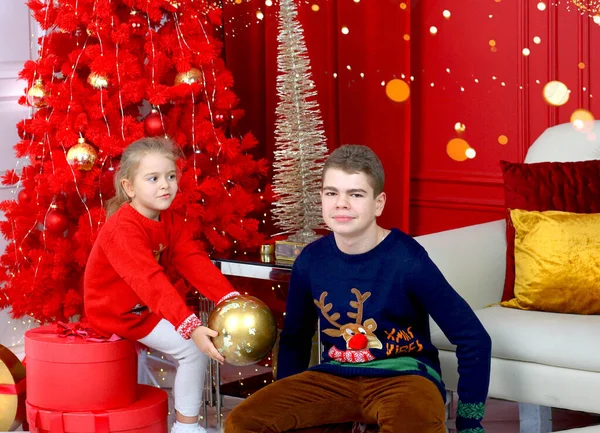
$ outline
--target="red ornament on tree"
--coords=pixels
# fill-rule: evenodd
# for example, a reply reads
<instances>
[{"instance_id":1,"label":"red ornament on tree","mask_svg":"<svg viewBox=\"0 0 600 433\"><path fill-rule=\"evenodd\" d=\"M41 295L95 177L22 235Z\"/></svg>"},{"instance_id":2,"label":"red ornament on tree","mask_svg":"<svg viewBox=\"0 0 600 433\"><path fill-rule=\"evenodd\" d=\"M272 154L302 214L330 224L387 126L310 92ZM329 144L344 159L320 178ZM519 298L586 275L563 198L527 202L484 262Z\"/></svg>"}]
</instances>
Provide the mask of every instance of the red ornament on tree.
<instances>
[{"instance_id":1,"label":"red ornament on tree","mask_svg":"<svg viewBox=\"0 0 600 433\"><path fill-rule=\"evenodd\" d=\"M68 220L66 215L61 211L57 209L51 209L46 215L44 223L45 229L53 233L63 233L67 228L68 224Z\"/></svg>"},{"instance_id":2,"label":"red ornament on tree","mask_svg":"<svg viewBox=\"0 0 600 433\"><path fill-rule=\"evenodd\" d=\"M140 13L134 10L130 14L129 23L131 30L131 34L135 36L145 36L148 30L148 26L147 19Z\"/></svg>"},{"instance_id":3,"label":"red ornament on tree","mask_svg":"<svg viewBox=\"0 0 600 433\"><path fill-rule=\"evenodd\" d=\"M24 189L22 189L18 194L18 201L21 202L28 202L30 199L31 198L29 193Z\"/></svg>"},{"instance_id":4,"label":"red ornament on tree","mask_svg":"<svg viewBox=\"0 0 600 433\"><path fill-rule=\"evenodd\" d=\"M217 125L222 125L230 121L230 115L227 113L216 113L214 117L214 124Z\"/></svg>"},{"instance_id":5,"label":"red ornament on tree","mask_svg":"<svg viewBox=\"0 0 600 433\"><path fill-rule=\"evenodd\" d=\"M149 115L144 119L144 126L146 135L150 137L160 135L165 133L161 117L157 110L153 109Z\"/></svg>"}]
</instances>

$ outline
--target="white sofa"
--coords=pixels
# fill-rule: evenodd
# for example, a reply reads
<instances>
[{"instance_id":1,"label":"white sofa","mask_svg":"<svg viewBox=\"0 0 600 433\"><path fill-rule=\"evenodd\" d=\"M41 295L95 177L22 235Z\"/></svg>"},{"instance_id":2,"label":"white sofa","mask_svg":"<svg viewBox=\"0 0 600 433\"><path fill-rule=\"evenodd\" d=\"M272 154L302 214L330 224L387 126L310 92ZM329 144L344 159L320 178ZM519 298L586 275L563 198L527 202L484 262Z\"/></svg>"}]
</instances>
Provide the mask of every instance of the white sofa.
<instances>
[{"instance_id":1,"label":"white sofa","mask_svg":"<svg viewBox=\"0 0 600 433\"><path fill-rule=\"evenodd\" d=\"M551 407L594 413L600 413L600 316L564 314L517 310L497 306L485 307L500 301L503 290L506 260L505 221L501 220L423 236L417 238L452 285L472 307L492 338L493 345L489 397L519 402L522 433L528 432L545 433L551 431ZM573 161L600 159L600 121L595 121L595 130L598 140L577 131L568 123L547 129L529 149L525 162L560 161ZM439 349L443 378L449 390L457 391L457 360L454 346L450 344L438 327L432 324L432 341ZM600 427L594 426L569 432L600 432Z\"/></svg>"}]
</instances>

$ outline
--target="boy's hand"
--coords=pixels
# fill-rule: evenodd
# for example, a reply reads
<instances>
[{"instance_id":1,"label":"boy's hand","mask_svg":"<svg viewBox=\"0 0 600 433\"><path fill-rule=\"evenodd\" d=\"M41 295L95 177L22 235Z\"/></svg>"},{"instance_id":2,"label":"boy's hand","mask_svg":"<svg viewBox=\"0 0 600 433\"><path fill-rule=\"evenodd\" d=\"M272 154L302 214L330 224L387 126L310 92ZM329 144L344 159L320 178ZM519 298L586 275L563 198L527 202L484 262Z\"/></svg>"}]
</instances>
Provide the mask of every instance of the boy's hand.
<instances>
[{"instance_id":1,"label":"boy's hand","mask_svg":"<svg viewBox=\"0 0 600 433\"><path fill-rule=\"evenodd\" d=\"M204 326L199 326L191 333L191 338L199 349L210 358L222 364L224 363L225 359L218 351L215 347L210 338L218 336L218 332Z\"/></svg>"}]
</instances>

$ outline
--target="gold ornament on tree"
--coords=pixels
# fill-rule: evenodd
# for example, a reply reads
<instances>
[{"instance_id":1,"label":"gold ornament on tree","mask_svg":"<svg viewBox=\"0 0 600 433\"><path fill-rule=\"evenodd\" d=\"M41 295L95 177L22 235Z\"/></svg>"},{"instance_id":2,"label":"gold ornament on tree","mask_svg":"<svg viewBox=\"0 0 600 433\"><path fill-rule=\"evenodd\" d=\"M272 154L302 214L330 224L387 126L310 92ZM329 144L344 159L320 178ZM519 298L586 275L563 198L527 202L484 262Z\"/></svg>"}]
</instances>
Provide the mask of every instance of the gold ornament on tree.
<instances>
[{"instance_id":1,"label":"gold ornament on tree","mask_svg":"<svg viewBox=\"0 0 600 433\"><path fill-rule=\"evenodd\" d=\"M269 308L260 300L251 296L237 296L219 303L211 313L207 325L211 329L218 331L219 335L212 339L215 346L229 364L237 366L251 365L260 361L269 354L275 343L277 336L277 330L274 318Z\"/></svg>"},{"instance_id":2,"label":"gold ornament on tree","mask_svg":"<svg viewBox=\"0 0 600 433\"><path fill-rule=\"evenodd\" d=\"M184 84L191 84L196 83L203 84L203 75L202 71L196 68L191 68L189 71L177 73L174 81L175 85Z\"/></svg>"},{"instance_id":3,"label":"gold ornament on tree","mask_svg":"<svg viewBox=\"0 0 600 433\"><path fill-rule=\"evenodd\" d=\"M45 98L46 96L46 92L41 79L37 79L32 87L28 89L27 96L27 101L29 105L39 108L46 106Z\"/></svg>"},{"instance_id":4,"label":"gold ornament on tree","mask_svg":"<svg viewBox=\"0 0 600 433\"><path fill-rule=\"evenodd\" d=\"M76 144L69 149L67 153L67 160L69 164L80 170L89 171L93 167L97 157L97 153L93 146L87 143L83 137L80 137L77 144Z\"/></svg>"},{"instance_id":5,"label":"gold ornament on tree","mask_svg":"<svg viewBox=\"0 0 600 433\"><path fill-rule=\"evenodd\" d=\"M274 223L284 233L293 234L287 239L292 242L307 243L317 238L314 229L323 227L319 194L321 186L322 169L328 152L320 110L316 98L317 92L311 76L309 60L302 27L297 18L297 8L294 0L281 0L278 30L278 65L277 90L279 101L276 110L276 117L273 189L277 198L273 204Z\"/></svg>"},{"instance_id":6,"label":"gold ornament on tree","mask_svg":"<svg viewBox=\"0 0 600 433\"><path fill-rule=\"evenodd\" d=\"M108 79L106 76L92 72L88 75L87 81L93 88L98 89L107 88L108 86Z\"/></svg>"}]
</instances>

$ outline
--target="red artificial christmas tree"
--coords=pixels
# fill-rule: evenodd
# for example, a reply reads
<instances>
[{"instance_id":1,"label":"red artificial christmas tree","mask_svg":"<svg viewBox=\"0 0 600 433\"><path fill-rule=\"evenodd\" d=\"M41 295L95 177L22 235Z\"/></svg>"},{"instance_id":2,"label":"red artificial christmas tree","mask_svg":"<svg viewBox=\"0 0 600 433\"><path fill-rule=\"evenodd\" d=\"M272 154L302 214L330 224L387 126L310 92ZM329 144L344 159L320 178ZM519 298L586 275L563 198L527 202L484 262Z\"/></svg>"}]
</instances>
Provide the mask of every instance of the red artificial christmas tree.
<instances>
[{"instance_id":1,"label":"red artificial christmas tree","mask_svg":"<svg viewBox=\"0 0 600 433\"><path fill-rule=\"evenodd\" d=\"M208 251L251 248L263 242L256 216L266 205L260 186L269 168L265 160L256 160L249 151L257 144L252 135L237 136L236 125L243 113L237 106L238 99L232 91L233 78L221 59L221 42L213 35L220 24L221 11L205 0L30 0L28 4L45 34L40 40L39 59L26 63L20 76L28 82L27 94L19 102L35 107L33 116L17 124L21 140L15 145L16 157L30 160L20 173L9 171L3 178L3 184L22 188L17 200L2 202L0 208L8 218L0 227L9 244L0 260L5 272L0 275L0 308L11 306L14 318L29 314L42 322L67 319L82 312L82 276L87 257L98 231L105 219L103 205L113 194L112 177L124 147L145 135L166 135L182 147L187 157L180 182L180 191L172 207L185 215L197 238L203 241Z\"/></svg>"}]
</instances>

